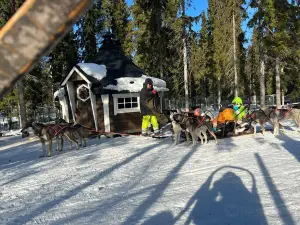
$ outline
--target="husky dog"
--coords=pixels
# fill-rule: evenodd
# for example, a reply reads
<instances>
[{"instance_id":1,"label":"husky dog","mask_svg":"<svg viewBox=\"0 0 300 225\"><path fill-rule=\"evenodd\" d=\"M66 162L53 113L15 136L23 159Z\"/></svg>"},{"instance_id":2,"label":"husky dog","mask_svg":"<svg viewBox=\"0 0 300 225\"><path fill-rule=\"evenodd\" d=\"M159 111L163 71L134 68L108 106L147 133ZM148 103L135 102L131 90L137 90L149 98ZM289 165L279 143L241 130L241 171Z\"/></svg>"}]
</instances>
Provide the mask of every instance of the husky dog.
<instances>
[{"instance_id":1,"label":"husky dog","mask_svg":"<svg viewBox=\"0 0 300 225\"><path fill-rule=\"evenodd\" d=\"M243 120L243 122L249 123L254 130L254 134L255 136L257 132L256 128L256 124L259 123L261 127L263 136L265 133L265 129L264 124L268 122L272 124L272 123L267 115L263 110L259 109L259 110L254 111L247 115Z\"/></svg>"},{"instance_id":2,"label":"husky dog","mask_svg":"<svg viewBox=\"0 0 300 225\"><path fill-rule=\"evenodd\" d=\"M64 120L65 119L60 118L59 119L58 123L62 125L69 126L69 127L74 129L74 134L77 140L78 139L80 142L79 146L87 147L86 146L86 142L84 138L85 134L85 129L81 124L77 124L79 123L73 125L72 123L69 123ZM84 143L84 145L81 144Z\"/></svg>"},{"instance_id":3,"label":"husky dog","mask_svg":"<svg viewBox=\"0 0 300 225\"><path fill-rule=\"evenodd\" d=\"M43 154L39 157L45 157L46 155L46 149L45 142L48 141L48 156L49 158L52 154L52 142L54 138L57 138L57 142L58 148L61 152L63 147L62 144L64 143L60 140L63 139L63 136L67 137L70 141L71 142L75 143L77 151L79 147L74 135L74 129L71 128L67 126L63 126L58 124L48 124L36 123L32 122L34 123L28 123L20 132L25 133L30 126L33 130L35 135L39 137L42 144Z\"/></svg>"},{"instance_id":4,"label":"husky dog","mask_svg":"<svg viewBox=\"0 0 300 225\"><path fill-rule=\"evenodd\" d=\"M280 121L289 120L294 120L294 121L298 127L299 130L300 126L300 109L295 108L287 109L278 109L275 107L268 107L268 108L264 110L264 111L274 125L274 135L278 135L279 133L279 129L284 127L280 124Z\"/></svg>"},{"instance_id":5,"label":"husky dog","mask_svg":"<svg viewBox=\"0 0 300 225\"><path fill-rule=\"evenodd\" d=\"M172 124L176 126L173 127L174 131L175 135L175 144L178 144L181 130L183 130L191 134L193 145L194 146L196 145L198 137L200 138L201 142L201 144L204 144L203 139L204 136L205 144L207 143L207 130L213 137L218 145L218 141L214 132L209 129L207 125L203 124L199 124L195 118L185 115L177 113L172 115ZM186 132L186 137L189 144L189 140L188 135ZM179 131L179 127L181 128ZM177 132L175 132L176 129Z\"/></svg>"},{"instance_id":6,"label":"husky dog","mask_svg":"<svg viewBox=\"0 0 300 225\"><path fill-rule=\"evenodd\" d=\"M171 111L170 116L171 122L174 134L174 145L175 145L179 144L180 140L181 131L182 131L180 124L176 122L173 118L174 115L176 115L172 112ZM189 141L189 138L187 132L186 135L187 141Z\"/></svg>"}]
</instances>

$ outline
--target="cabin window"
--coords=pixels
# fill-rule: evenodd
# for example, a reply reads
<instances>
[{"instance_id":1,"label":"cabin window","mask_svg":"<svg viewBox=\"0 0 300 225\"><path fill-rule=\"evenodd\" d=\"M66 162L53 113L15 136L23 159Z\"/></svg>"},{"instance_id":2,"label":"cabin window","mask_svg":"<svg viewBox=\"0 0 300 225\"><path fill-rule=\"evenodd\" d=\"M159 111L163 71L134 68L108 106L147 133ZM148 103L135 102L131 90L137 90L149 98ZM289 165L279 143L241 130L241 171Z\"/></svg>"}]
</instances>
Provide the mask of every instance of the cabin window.
<instances>
[{"instance_id":1,"label":"cabin window","mask_svg":"<svg viewBox=\"0 0 300 225\"><path fill-rule=\"evenodd\" d=\"M125 113L136 112L140 112L139 99L139 94L137 93L130 93L126 94L113 94L114 106L114 115L116 115L119 113Z\"/></svg>"}]
</instances>

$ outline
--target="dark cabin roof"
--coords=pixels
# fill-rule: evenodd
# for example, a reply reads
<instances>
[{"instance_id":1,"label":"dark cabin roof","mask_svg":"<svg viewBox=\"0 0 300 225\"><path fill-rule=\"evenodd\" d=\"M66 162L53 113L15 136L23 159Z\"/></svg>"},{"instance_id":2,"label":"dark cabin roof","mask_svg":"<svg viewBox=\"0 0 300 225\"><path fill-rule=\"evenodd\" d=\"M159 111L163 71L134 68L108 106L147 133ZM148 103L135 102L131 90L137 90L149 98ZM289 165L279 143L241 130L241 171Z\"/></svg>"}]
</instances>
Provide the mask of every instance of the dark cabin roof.
<instances>
[{"instance_id":1,"label":"dark cabin roof","mask_svg":"<svg viewBox=\"0 0 300 225\"><path fill-rule=\"evenodd\" d=\"M112 34L109 33L103 36L104 39L100 48L94 60L87 63L94 63L100 65L105 65L107 70L107 74L105 78L101 82L104 87L110 84L115 85L118 83L114 80L122 77L140 77L145 73L137 66L133 62L133 61L122 52L120 42L114 39Z\"/></svg>"}]
</instances>

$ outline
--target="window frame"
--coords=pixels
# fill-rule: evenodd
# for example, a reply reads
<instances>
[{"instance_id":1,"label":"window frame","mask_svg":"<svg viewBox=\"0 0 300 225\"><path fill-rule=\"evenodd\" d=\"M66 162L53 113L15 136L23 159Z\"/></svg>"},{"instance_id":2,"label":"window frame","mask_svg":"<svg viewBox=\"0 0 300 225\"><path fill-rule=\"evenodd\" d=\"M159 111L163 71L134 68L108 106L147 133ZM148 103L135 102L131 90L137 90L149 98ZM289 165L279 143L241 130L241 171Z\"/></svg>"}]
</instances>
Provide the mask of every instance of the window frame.
<instances>
[{"instance_id":1,"label":"window frame","mask_svg":"<svg viewBox=\"0 0 300 225\"><path fill-rule=\"evenodd\" d=\"M116 115L120 113L127 113L140 112L140 98L139 93L125 93L121 94L112 94L114 105L114 115ZM119 105L118 100L119 99L121 98L124 99L124 105L125 103L125 98L134 98L132 97L136 97L137 99L137 107L133 108L125 108L119 109L118 106ZM131 102L132 104L132 99L131 100L130 104Z\"/></svg>"}]
</instances>

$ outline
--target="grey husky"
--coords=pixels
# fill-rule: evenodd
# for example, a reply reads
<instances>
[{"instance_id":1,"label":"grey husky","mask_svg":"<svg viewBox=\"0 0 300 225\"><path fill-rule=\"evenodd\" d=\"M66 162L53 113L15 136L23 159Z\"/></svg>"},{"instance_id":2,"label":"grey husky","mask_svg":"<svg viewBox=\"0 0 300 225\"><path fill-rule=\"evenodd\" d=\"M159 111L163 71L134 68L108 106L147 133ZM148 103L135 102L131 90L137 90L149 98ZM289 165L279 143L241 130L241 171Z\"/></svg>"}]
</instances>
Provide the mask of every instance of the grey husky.
<instances>
[{"instance_id":1,"label":"grey husky","mask_svg":"<svg viewBox=\"0 0 300 225\"><path fill-rule=\"evenodd\" d=\"M84 138L86 135L86 131L85 127L84 127L80 124L74 124L66 122L64 119L60 118L58 122L63 125L68 126L72 129L73 129L73 131L75 138L79 140L79 146L87 147L86 146L86 142ZM63 139L62 140L63 142Z\"/></svg>"},{"instance_id":2,"label":"grey husky","mask_svg":"<svg viewBox=\"0 0 300 225\"><path fill-rule=\"evenodd\" d=\"M257 131L256 128L256 124L259 123L261 127L263 136L265 133L265 126L264 128L265 123L270 122L268 123L273 124L272 122L267 115L263 110L259 109L259 110L254 111L247 115L243 120L243 122L247 122L248 123L253 127L254 131L254 135L256 135Z\"/></svg>"},{"instance_id":3,"label":"grey husky","mask_svg":"<svg viewBox=\"0 0 300 225\"><path fill-rule=\"evenodd\" d=\"M179 113L173 114L172 112L170 116L172 122L175 139L175 145L179 143L180 135L182 130L186 132L186 136L188 144L189 144L189 137L188 133L190 134L192 138L193 146L195 146L197 142L198 137L200 138L201 142L201 144L207 143L207 130L213 137L218 145L218 141L214 132L209 129L207 125L203 124L199 125L195 118ZM204 140L203 142L203 138L204 136Z\"/></svg>"},{"instance_id":4,"label":"grey husky","mask_svg":"<svg viewBox=\"0 0 300 225\"><path fill-rule=\"evenodd\" d=\"M264 110L264 111L268 117L272 122L274 125L274 135L278 135L279 134L279 130L280 128L284 128L280 123L281 121L290 120L294 120L294 121L298 127L298 131L299 131L300 125L300 109L296 108L286 109L278 109L275 107L268 107L268 108Z\"/></svg>"}]
</instances>

